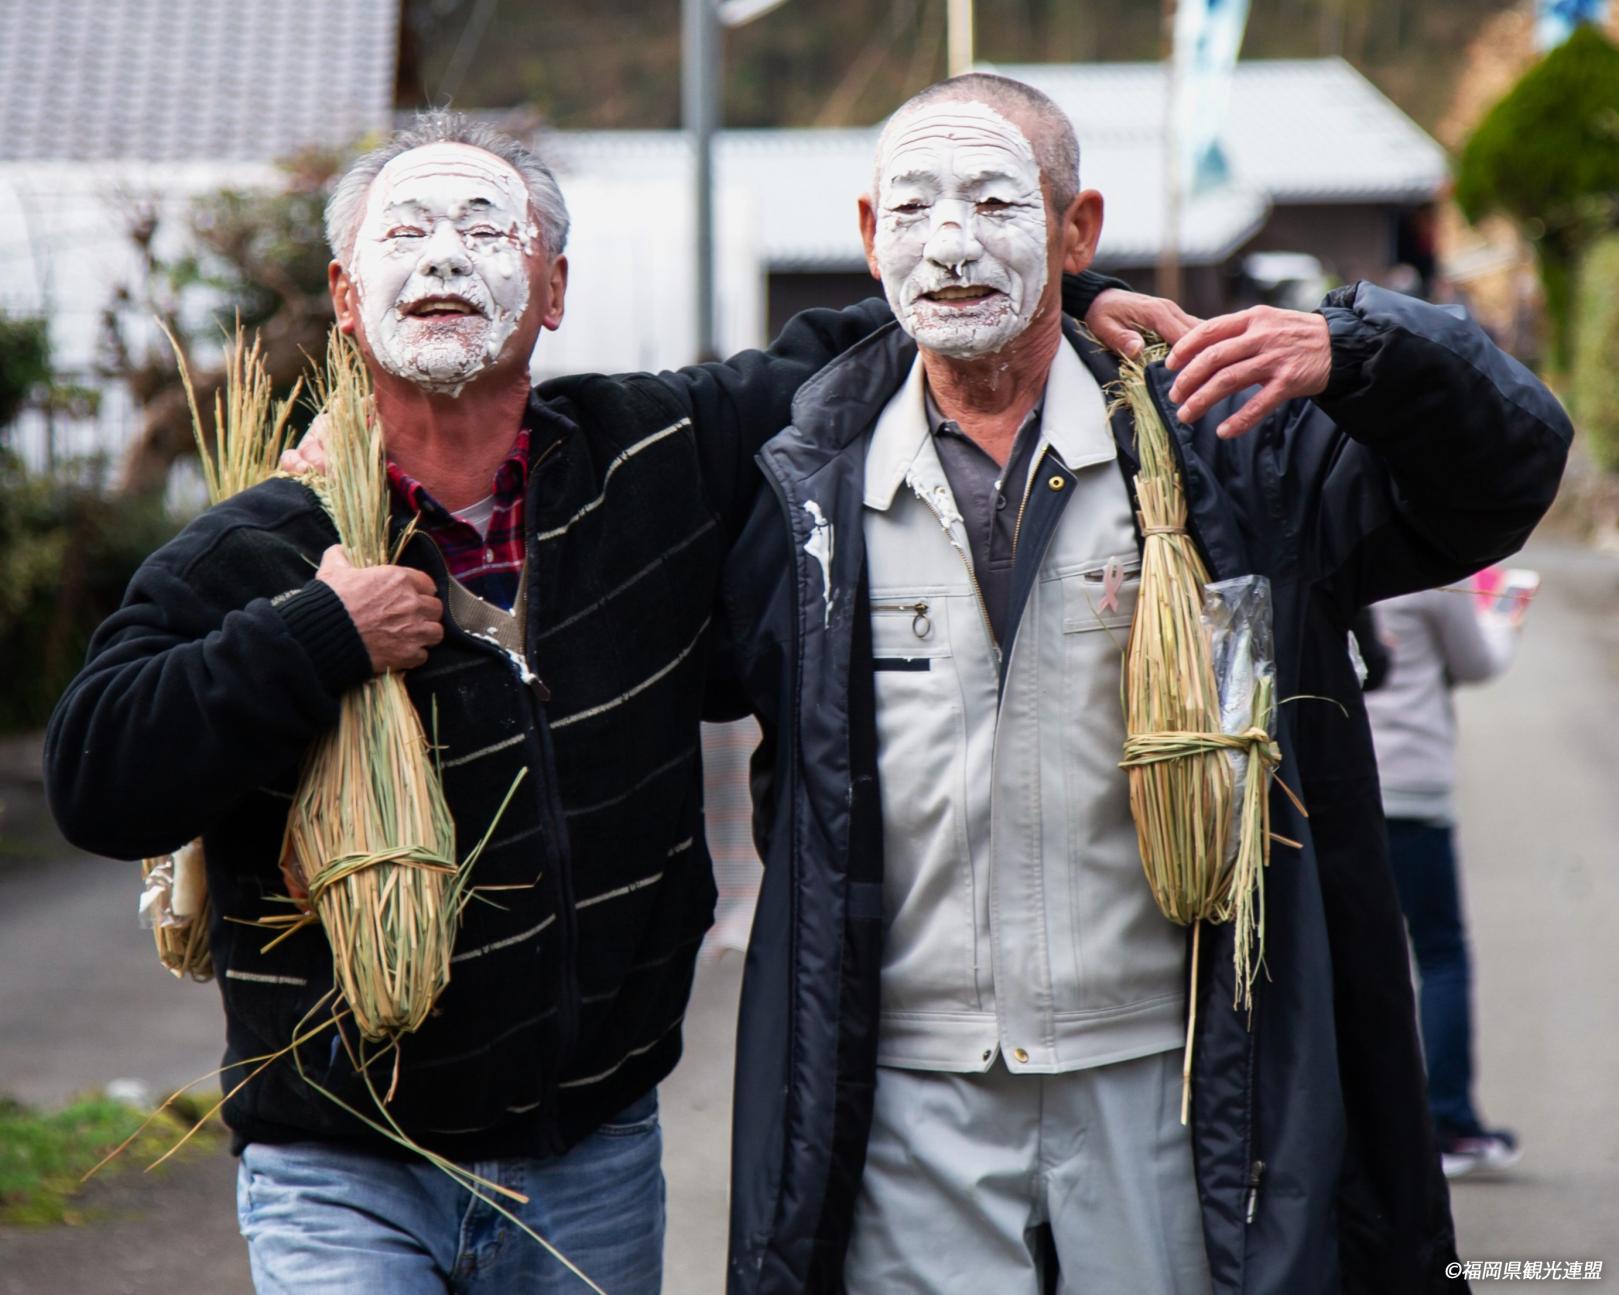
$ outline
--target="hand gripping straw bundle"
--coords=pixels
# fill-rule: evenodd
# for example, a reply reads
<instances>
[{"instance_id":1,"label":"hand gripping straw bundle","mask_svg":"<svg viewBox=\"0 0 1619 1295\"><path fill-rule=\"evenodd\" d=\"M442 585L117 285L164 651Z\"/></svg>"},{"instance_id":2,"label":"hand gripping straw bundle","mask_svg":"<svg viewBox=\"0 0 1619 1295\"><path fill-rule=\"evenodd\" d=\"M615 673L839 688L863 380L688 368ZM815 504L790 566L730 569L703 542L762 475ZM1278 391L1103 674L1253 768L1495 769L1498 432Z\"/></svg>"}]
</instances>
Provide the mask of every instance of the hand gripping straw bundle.
<instances>
[{"instance_id":1,"label":"hand gripping straw bundle","mask_svg":"<svg viewBox=\"0 0 1619 1295\"><path fill-rule=\"evenodd\" d=\"M1269 731L1275 710L1268 582L1256 575L1213 585L1187 529L1186 502L1170 434L1149 390L1145 365L1165 353L1161 347L1121 366L1120 399L1133 414L1140 467L1135 483L1143 550L1141 583L1126 654L1123 684L1127 733L1121 765L1128 771L1130 802L1145 874L1157 904L1169 920L1193 927L1192 973L1183 1079L1182 1123L1188 1118L1201 923L1234 921L1236 1006L1250 1005L1252 981L1263 958L1263 867L1268 863L1270 830L1268 789L1281 754Z\"/></svg>"},{"instance_id":2,"label":"hand gripping straw bundle","mask_svg":"<svg viewBox=\"0 0 1619 1295\"><path fill-rule=\"evenodd\" d=\"M343 695L338 723L306 756L283 843L283 859L299 878L331 944L336 983L362 1034L372 1040L395 1039L420 1027L450 977L450 957L467 874L455 866L455 832L425 733L399 673L375 676ZM331 517L348 559L357 568L390 562L388 488L379 425L367 418L370 382L352 344L333 331L321 395L326 417L327 472L311 482Z\"/></svg>"},{"instance_id":3,"label":"hand gripping straw bundle","mask_svg":"<svg viewBox=\"0 0 1619 1295\"><path fill-rule=\"evenodd\" d=\"M287 441L290 414L302 383L301 378L287 399L272 409L272 387L257 336L249 348L239 321L227 357L223 389L215 394L213 436L206 434L182 348L171 333L163 328L176 357L191 416L193 432L211 506L272 477ZM141 919L153 932L159 961L175 975L202 981L212 979L213 969L208 943L210 912L203 848L200 838L172 853L142 860L143 886L140 908Z\"/></svg>"}]
</instances>

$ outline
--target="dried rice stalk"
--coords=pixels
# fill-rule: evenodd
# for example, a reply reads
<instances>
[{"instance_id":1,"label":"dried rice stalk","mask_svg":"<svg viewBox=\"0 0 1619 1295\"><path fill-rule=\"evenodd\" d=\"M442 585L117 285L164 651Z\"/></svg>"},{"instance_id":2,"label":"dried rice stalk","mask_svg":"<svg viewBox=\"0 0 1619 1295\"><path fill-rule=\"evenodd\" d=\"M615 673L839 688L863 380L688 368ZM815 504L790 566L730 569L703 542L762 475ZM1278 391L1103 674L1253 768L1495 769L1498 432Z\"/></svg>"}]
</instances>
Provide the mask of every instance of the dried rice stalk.
<instances>
[{"instance_id":1,"label":"dried rice stalk","mask_svg":"<svg viewBox=\"0 0 1619 1295\"><path fill-rule=\"evenodd\" d=\"M1140 467L1135 483L1143 548L1141 585L1126 654L1123 682L1127 734L1122 765L1128 772L1130 803L1146 878L1161 912L1175 923L1193 926L1192 973L1183 1078L1182 1123L1188 1119L1201 923L1235 920L1235 962L1239 1002L1246 1005L1263 946L1262 870L1269 853L1268 783L1280 755L1267 729L1273 704L1268 676L1255 691L1251 728L1235 736L1223 732L1221 702L1202 612L1208 574L1186 528L1187 507L1169 433L1151 395L1144 366L1165 354L1161 347L1121 366L1120 397L1133 414ZM1240 804L1228 752L1249 755ZM1227 841L1233 812L1240 814L1237 854L1228 858Z\"/></svg>"},{"instance_id":2,"label":"dried rice stalk","mask_svg":"<svg viewBox=\"0 0 1619 1295\"><path fill-rule=\"evenodd\" d=\"M373 678L344 695L338 725L308 754L288 822L282 853L302 880L332 948L336 981L364 1037L394 1039L419 1027L449 979L451 951L466 874L456 870L454 828L421 723L399 675L391 673ZM369 566L389 562L388 496L380 426L368 426L369 379L352 344L333 331L321 397L327 419L327 476L314 481L352 565Z\"/></svg>"},{"instance_id":3,"label":"dried rice stalk","mask_svg":"<svg viewBox=\"0 0 1619 1295\"><path fill-rule=\"evenodd\" d=\"M301 378L287 399L272 409L272 384L266 369L258 335L249 347L239 319L227 357L223 391L216 392L213 436L206 433L183 350L166 326L159 324L174 351L192 420L192 429L211 504L216 504L271 477L288 440L289 418L302 383ZM174 975L206 982L214 976L207 938L211 915L202 845L199 839L170 854L141 861L148 898L142 902L150 917L159 961Z\"/></svg>"}]
</instances>

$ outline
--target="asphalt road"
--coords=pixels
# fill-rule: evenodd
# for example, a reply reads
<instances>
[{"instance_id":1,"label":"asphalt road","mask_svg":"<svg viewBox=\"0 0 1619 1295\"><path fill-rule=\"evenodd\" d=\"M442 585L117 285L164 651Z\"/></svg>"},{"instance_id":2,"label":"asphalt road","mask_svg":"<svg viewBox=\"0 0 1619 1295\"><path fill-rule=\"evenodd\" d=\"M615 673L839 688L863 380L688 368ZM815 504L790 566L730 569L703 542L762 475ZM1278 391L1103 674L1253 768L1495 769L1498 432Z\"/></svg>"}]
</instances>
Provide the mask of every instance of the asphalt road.
<instances>
[{"instance_id":1,"label":"asphalt road","mask_svg":"<svg viewBox=\"0 0 1619 1295\"><path fill-rule=\"evenodd\" d=\"M1546 543L1517 560L1545 574L1518 661L1505 679L1462 695L1461 840L1476 962L1481 1104L1488 1119L1516 1128L1526 1149L1522 1165L1501 1180L1454 1183L1454 1205L1464 1259L1603 1259L1605 1284L1619 1288L1619 1029L1619 934L1619 790L1619 558ZM215 990L174 981L156 965L145 933L136 928L134 868L74 855L45 828L25 745L0 750L0 952L0 1093L49 1103L115 1078L134 1078L159 1093L217 1066L221 1030ZM230 1295L248 1291L242 1247L234 1228L231 1163L218 1155L157 1178L114 1178L88 1199L94 1221L85 1227L34 1232L0 1228L0 1295ZM705 967L687 1024L686 1058L662 1093L670 1209L666 1288L673 1295L716 1295L722 1288L731 1042L740 957ZM1484 1281L1479 1292L1532 1289L1528 1283Z\"/></svg>"}]
</instances>

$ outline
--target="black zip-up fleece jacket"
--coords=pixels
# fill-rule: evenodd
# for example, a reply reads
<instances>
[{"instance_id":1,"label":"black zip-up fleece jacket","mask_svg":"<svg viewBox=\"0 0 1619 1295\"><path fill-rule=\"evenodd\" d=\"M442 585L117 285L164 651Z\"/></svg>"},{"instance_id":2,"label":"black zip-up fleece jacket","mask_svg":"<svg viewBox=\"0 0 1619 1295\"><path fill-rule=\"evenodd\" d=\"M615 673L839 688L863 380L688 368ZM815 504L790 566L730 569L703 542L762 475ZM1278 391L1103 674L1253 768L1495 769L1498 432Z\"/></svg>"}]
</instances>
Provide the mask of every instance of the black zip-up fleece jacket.
<instances>
[{"instance_id":1,"label":"black zip-up fleece jacket","mask_svg":"<svg viewBox=\"0 0 1619 1295\"><path fill-rule=\"evenodd\" d=\"M416 1140L453 1158L558 1153L655 1086L676 1064L697 949L713 915L714 889L702 821L699 727L710 660L709 629L722 560L761 485L752 455L787 420L793 393L818 368L891 317L875 299L843 311L810 310L792 320L769 350L662 375L582 376L546 383L529 400L531 469L526 500L529 686L499 649L447 620L445 639L405 681L430 737L436 735L461 855L483 835L519 769L529 771L477 865L474 885L491 888L469 904L456 940L451 980L429 1022L403 1042L401 1078L390 1111ZM45 762L49 801L65 836L84 849L125 860L162 853L203 835L214 911L210 942L227 1017L226 1091L260 1059L290 1043L333 984L329 946L317 925L265 952L268 934L243 923L287 911L277 857L302 755L336 721L341 693L371 675L367 655L338 598L311 574L336 534L310 491L278 479L210 509L143 565L50 719ZM363 1112L376 1113L342 1043L328 1030L270 1067L232 1096L223 1113L237 1141L357 1140L390 1150L305 1078ZM444 598L447 575L436 546L417 535L400 560L430 573ZM1064 279L1064 307L1080 313L1114 280L1092 274Z\"/></svg>"},{"instance_id":2,"label":"black zip-up fleece jacket","mask_svg":"<svg viewBox=\"0 0 1619 1295\"><path fill-rule=\"evenodd\" d=\"M1333 372L1323 395L1282 406L1246 437L1221 442L1213 430L1247 395L1223 402L1190 427L1172 419L1167 370L1150 369L1151 389L1175 436L1194 538L1214 579L1262 573L1272 585L1278 696L1304 699L1280 707L1281 776L1305 798L1304 820L1279 788L1271 795L1275 830L1304 848L1275 847L1266 879L1266 974L1255 983L1253 1018L1233 1010L1231 926L1203 931L1191 1132L1211 1277L1219 1295L1382 1295L1462 1289L1443 1274L1456 1249L1447 1196L1429 1122L1401 919L1388 866L1375 762L1346 640L1356 610L1371 601L1456 579L1517 549L1555 496L1572 429L1547 389L1473 327L1430 305L1362 284L1328 298ZM730 1295L837 1292L870 1128L883 937L882 840L862 507L867 432L910 368L915 345L892 327L865 340L806 384L793 404L793 424L759 454L775 497L761 497L733 553L722 593L741 675L766 733L756 770L757 818L766 870L744 981L735 1090ZM1013 572L1014 617L1072 491L1036 491ZM1067 338L1101 382L1117 376L1111 359L1073 329ZM835 535L827 580L805 546L821 517ZM1133 426L1122 411L1112 425L1127 479L1135 473ZM1067 470L1051 459L1036 474Z\"/></svg>"},{"instance_id":3,"label":"black zip-up fleece jacket","mask_svg":"<svg viewBox=\"0 0 1619 1295\"><path fill-rule=\"evenodd\" d=\"M481 837L519 769L529 771L476 868L475 885L495 887L469 903L456 942L451 982L430 1021L402 1042L403 1068L391 1112L421 1143L456 1157L558 1153L655 1085L675 1065L697 946L712 917L714 891L702 822L699 740L712 605L722 559L759 484L751 454L786 418L792 393L819 366L890 317L875 300L842 312L810 311L791 322L771 350L661 376L578 377L547 384L530 398L531 468L527 500L528 664L540 685L526 685L502 651L451 623L424 665L404 676L427 733L436 735L461 854ZM330 948L318 924L265 953L268 934L243 923L287 910L276 860L302 754L335 720L342 691L371 675L367 655L338 598L311 573L336 535L310 490L276 479L209 510L144 564L51 718L45 755L49 800L65 834L79 847L121 859L161 853L203 835L215 915L210 940L227 1016L228 1065L283 1049L332 983ZM273 1064L226 1104L226 1119L241 1142L365 1138L364 1128L304 1081L290 1056ZM327 1030L299 1050L306 1077L375 1116L343 1045ZM447 576L436 546L416 536L401 561L429 572L444 596Z\"/></svg>"}]
</instances>

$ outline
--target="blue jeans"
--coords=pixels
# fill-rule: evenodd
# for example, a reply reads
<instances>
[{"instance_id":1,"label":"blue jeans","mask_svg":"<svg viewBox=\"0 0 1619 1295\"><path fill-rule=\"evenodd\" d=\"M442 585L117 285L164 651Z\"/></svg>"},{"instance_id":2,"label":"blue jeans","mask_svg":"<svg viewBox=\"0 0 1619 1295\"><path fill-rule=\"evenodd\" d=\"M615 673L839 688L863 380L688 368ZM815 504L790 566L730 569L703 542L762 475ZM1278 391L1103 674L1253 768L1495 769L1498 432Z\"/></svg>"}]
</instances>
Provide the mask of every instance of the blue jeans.
<instances>
[{"instance_id":1,"label":"blue jeans","mask_svg":"<svg viewBox=\"0 0 1619 1295\"><path fill-rule=\"evenodd\" d=\"M1406 920L1419 973L1419 1014L1432 1116L1441 1136L1476 1136L1483 1129L1473 1105L1473 1045L1470 960L1451 828L1414 820L1390 819L1387 825L1391 864L1399 899Z\"/></svg>"},{"instance_id":2,"label":"blue jeans","mask_svg":"<svg viewBox=\"0 0 1619 1295\"><path fill-rule=\"evenodd\" d=\"M389 1159L323 1143L252 1144L243 1150L238 1178L238 1225L248 1244L254 1286L259 1295L576 1295L589 1289L535 1241L423 1159ZM611 1295L656 1295L661 1286L665 1209L660 1130L655 1089L557 1159L514 1158L465 1164L471 1172L528 1196L528 1205L495 1197Z\"/></svg>"}]
</instances>

